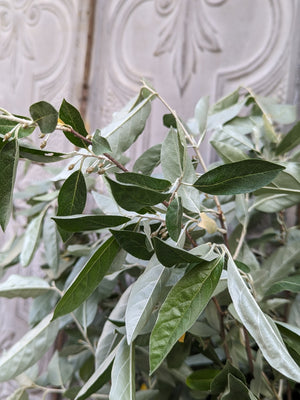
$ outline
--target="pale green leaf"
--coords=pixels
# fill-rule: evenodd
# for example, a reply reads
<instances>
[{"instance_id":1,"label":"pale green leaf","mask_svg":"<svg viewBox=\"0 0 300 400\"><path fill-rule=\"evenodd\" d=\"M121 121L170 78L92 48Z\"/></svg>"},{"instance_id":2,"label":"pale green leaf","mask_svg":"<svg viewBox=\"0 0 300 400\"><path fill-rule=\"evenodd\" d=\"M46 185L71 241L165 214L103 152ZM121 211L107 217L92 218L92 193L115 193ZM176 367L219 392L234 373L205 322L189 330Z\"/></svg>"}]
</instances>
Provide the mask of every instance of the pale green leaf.
<instances>
[{"instance_id":1,"label":"pale green leaf","mask_svg":"<svg viewBox=\"0 0 300 400\"><path fill-rule=\"evenodd\" d=\"M111 376L112 384L109 396L109 400L135 400L135 372L134 349L134 344L128 345L126 342L125 338L123 338L117 350L114 362L113 364Z\"/></svg>"},{"instance_id":2,"label":"pale green leaf","mask_svg":"<svg viewBox=\"0 0 300 400\"><path fill-rule=\"evenodd\" d=\"M47 262L49 266L56 274L57 270L58 272L60 251L59 246L59 239L58 234L55 223L51 218L47 215L44 220L43 229L43 241L45 252L45 257Z\"/></svg>"},{"instance_id":3,"label":"pale green leaf","mask_svg":"<svg viewBox=\"0 0 300 400\"><path fill-rule=\"evenodd\" d=\"M45 213L45 209L40 215L31 220L25 232L24 238L24 242L22 250L20 256L20 262L23 267L28 266L32 259L34 255L38 245L41 233L42 227L42 223Z\"/></svg>"},{"instance_id":4,"label":"pale green leaf","mask_svg":"<svg viewBox=\"0 0 300 400\"><path fill-rule=\"evenodd\" d=\"M146 269L133 285L129 298L126 310L125 319L127 336L127 340L129 344L135 339L149 319L151 314L161 295L161 292L164 286L171 274L171 270L166 268L161 265L154 255L151 260L150 260Z\"/></svg>"},{"instance_id":5,"label":"pale green leaf","mask_svg":"<svg viewBox=\"0 0 300 400\"><path fill-rule=\"evenodd\" d=\"M38 277L34 276L22 276L14 274L11 274L6 281L0 284L0 296L8 298L19 297L25 298L32 297L36 297L47 292L51 289L49 284L44 280Z\"/></svg>"},{"instance_id":6,"label":"pale green leaf","mask_svg":"<svg viewBox=\"0 0 300 400\"><path fill-rule=\"evenodd\" d=\"M93 152L97 155L100 155L104 153L112 151L111 150L111 148L108 142L105 138L101 136L101 131L98 129L97 128L92 138L92 148Z\"/></svg>"},{"instance_id":7,"label":"pale green leaf","mask_svg":"<svg viewBox=\"0 0 300 400\"><path fill-rule=\"evenodd\" d=\"M20 387L13 392L6 400L29 400L29 397L25 387Z\"/></svg>"},{"instance_id":8,"label":"pale green leaf","mask_svg":"<svg viewBox=\"0 0 300 400\"><path fill-rule=\"evenodd\" d=\"M159 312L158 318L151 335L150 342L150 370L152 374L159 366L178 340L195 322L208 303L216 287L220 277L223 266L223 256L210 262L203 261L187 272L171 290L168 295Z\"/></svg>"},{"instance_id":9,"label":"pale green leaf","mask_svg":"<svg viewBox=\"0 0 300 400\"><path fill-rule=\"evenodd\" d=\"M248 156L241 150L239 148L225 142L213 140L210 143L214 148L219 156L220 156L224 163L228 163L240 161L247 159L248 159Z\"/></svg>"},{"instance_id":10,"label":"pale green leaf","mask_svg":"<svg viewBox=\"0 0 300 400\"><path fill-rule=\"evenodd\" d=\"M300 368L291 357L288 351L269 320L262 311L253 297L242 278L232 258L229 256L228 265L228 288L236 311L240 319L256 342L262 352L264 357L271 366L288 378L300 382Z\"/></svg>"},{"instance_id":11,"label":"pale green leaf","mask_svg":"<svg viewBox=\"0 0 300 400\"><path fill-rule=\"evenodd\" d=\"M71 363L67 362L66 358L59 357L59 355L57 351L56 350L50 361L48 365L47 372L47 378L50 384L56 386L64 386L70 379L74 371L74 369Z\"/></svg>"},{"instance_id":12,"label":"pale green leaf","mask_svg":"<svg viewBox=\"0 0 300 400\"><path fill-rule=\"evenodd\" d=\"M59 325L58 321L50 322L53 315L47 315L40 323L27 333L22 338L0 357L0 382L6 381L17 376L23 372L38 361L53 344L59 329Z\"/></svg>"},{"instance_id":13,"label":"pale green leaf","mask_svg":"<svg viewBox=\"0 0 300 400\"><path fill-rule=\"evenodd\" d=\"M150 175L157 166L159 165L160 161L161 148L161 144L158 144L151 147L142 154L136 161L133 166L133 172L140 172L146 175Z\"/></svg>"}]
</instances>

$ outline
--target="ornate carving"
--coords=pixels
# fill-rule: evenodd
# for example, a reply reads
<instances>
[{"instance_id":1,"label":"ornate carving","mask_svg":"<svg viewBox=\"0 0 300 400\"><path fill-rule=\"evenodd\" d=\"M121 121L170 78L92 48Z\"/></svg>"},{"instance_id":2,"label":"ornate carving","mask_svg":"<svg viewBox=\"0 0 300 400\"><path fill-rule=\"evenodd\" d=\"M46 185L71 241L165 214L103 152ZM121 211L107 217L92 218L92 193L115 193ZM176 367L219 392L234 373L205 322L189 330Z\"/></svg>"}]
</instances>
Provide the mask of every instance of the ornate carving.
<instances>
[{"instance_id":1,"label":"ornate carving","mask_svg":"<svg viewBox=\"0 0 300 400\"><path fill-rule=\"evenodd\" d=\"M159 41L154 55L158 56L167 52L173 53L173 71L182 95L192 76L196 71L199 60L199 52L207 51L212 52L221 52L220 40L216 29L207 17L203 1L189 0L179 0L175 1L169 0L156 0L156 9L158 13L165 21L164 26L161 30L159 36ZM227 0L204 0L209 6L219 6Z\"/></svg>"}]
</instances>

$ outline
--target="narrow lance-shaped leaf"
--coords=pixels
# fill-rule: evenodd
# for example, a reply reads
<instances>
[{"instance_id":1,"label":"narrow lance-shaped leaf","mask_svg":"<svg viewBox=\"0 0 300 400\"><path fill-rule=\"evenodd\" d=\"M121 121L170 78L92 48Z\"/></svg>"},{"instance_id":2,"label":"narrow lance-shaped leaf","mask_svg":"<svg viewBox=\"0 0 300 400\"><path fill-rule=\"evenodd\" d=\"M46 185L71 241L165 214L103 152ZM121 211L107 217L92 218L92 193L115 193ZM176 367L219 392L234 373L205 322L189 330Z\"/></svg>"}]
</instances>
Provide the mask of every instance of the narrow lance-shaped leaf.
<instances>
[{"instance_id":1,"label":"narrow lance-shaped leaf","mask_svg":"<svg viewBox=\"0 0 300 400\"><path fill-rule=\"evenodd\" d=\"M134 232L126 230L110 230L120 246L129 253L135 257L145 260L149 260L153 254L153 250L148 250L146 243L147 239L146 235L139 232Z\"/></svg>"},{"instance_id":2,"label":"narrow lance-shaped leaf","mask_svg":"<svg viewBox=\"0 0 300 400\"><path fill-rule=\"evenodd\" d=\"M95 371L88 380L82 387L76 396L75 400L83 400L95 393L106 383L110 380L112 364L119 346L118 344L103 362L99 367L97 367Z\"/></svg>"},{"instance_id":3,"label":"narrow lance-shaped leaf","mask_svg":"<svg viewBox=\"0 0 300 400\"><path fill-rule=\"evenodd\" d=\"M149 319L152 312L160 297L164 285L171 275L171 270L162 266L154 255L153 256L144 272L133 285L129 298L126 310L125 319L127 338L129 344L134 340Z\"/></svg>"},{"instance_id":4,"label":"narrow lance-shaped leaf","mask_svg":"<svg viewBox=\"0 0 300 400\"><path fill-rule=\"evenodd\" d=\"M39 277L31 276L22 276L14 274L8 277L8 279L0 284L0 296L8 298L19 297L25 298L32 297L34 298L47 292L51 289L50 285L45 281Z\"/></svg>"},{"instance_id":5,"label":"narrow lance-shaped leaf","mask_svg":"<svg viewBox=\"0 0 300 400\"><path fill-rule=\"evenodd\" d=\"M300 143L300 122L298 122L282 139L279 143L276 149L276 154L279 155L287 152L298 146Z\"/></svg>"},{"instance_id":6,"label":"narrow lance-shaped leaf","mask_svg":"<svg viewBox=\"0 0 300 400\"><path fill-rule=\"evenodd\" d=\"M216 195L228 195L251 192L256 190L270 183L284 167L280 165L257 159L250 159L222 165L209 171L204 174L192 185L197 189L205 193Z\"/></svg>"},{"instance_id":7,"label":"narrow lance-shaped leaf","mask_svg":"<svg viewBox=\"0 0 300 400\"><path fill-rule=\"evenodd\" d=\"M160 179L141 174L132 172L124 172L126 173L121 173L115 174L117 181L123 183L128 184L132 184L149 189L155 190L158 191L165 191L169 189L171 185L172 184L168 181L164 179Z\"/></svg>"},{"instance_id":8,"label":"narrow lance-shaped leaf","mask_svg":"<svg viewBox=\"0 0 300 400\"><path fill-rule=\"evenodd\" d=\"M40 101L40 102L35 103L30 106L30 112L31 116L33 119L38 125L42 133L49 133L53 132L56 128L57 123L58 119L58 113L54 107L50 104L44 101Z\"/></svg>"},{"instance_id":9,"label":"narrow lance-shaped leaf","mask_svg":"<svg viewBox=\"0 0 300 400\"><path fill-rule=\"evenodd\" d=\"M156 237L153 237L153 243L156 255L158 259L164 266L169 267L182 263L198 263L202 260L199 257L185 250L172 246L164 241Z\"/></svg>"},{"instance_id":10,"label":"narrow lance-shaped leaf","mask_svg":"<svg viewBox=\"0 0 300 400\"><path fill-rule=\"evenodd\" d=\"M31 146L27 143L23 142L19 144L20 158L24 158L33 161L44 163L48 163L60 161L64 159L64 153L55 152L50 150L42 150Z\"/></svg>"},{"instance_id":11,"label":"narrow lance-shaped leaf","mask_svg":"<svg viewBox=\"0 0 300 400\"><path fill-rule=\"evenodd\" d=\"M20 255L20 262L23 267L28 266L31 261L33 257L39 241L41 232L42 224L43 219L45 214L45 210L39 215L31 220L25 232L23 248Z\"/></svg>"},{"instance_id":12,"label":"narrow lance-shaped leaf","mask_svg":"<svg viewBox=\"0 0 300 400\"><path fill-rule=\"evenodd\" d=\"M99 215L91 214L89 215L73 215L65 217L53 217L53 219L59 227L69 232L78 232L103 229L109 227L117 226L125 223L129 221L130 219L126 217L117 215Z\"/></svg>"},{"instance_id":13,"label":"narrow lance-shaped leaf","mask_svg":"<svg viewBox=\"0 0 300 400\"><path fill-rule=\"evenodd\" d=\"M59 112L59 117L65 125L69 125L77 132L85 138L88 134L84 122L78 110L64 99L61 105ZM65 130L64 133L68 140L76 146L84 148L88 145L81 139L77 137L72 133Z\"/></svg>"},{"instance_id":14,"label":"narrow lance-shaped leaf","mask_svg":"<svg viewBox=\"0 0 300 400\"><path fill-rule=\"evenodd\" d=\"M117 351L112 370L111 378L112 380L112 384L109 396L109 400L135 400L135 375L134 352L134 344L128 345L126 342L125 338L123 338Z\"/></svg>"},{"instance_id":15,"label":"narrow lance-shaped leaf","mask_svg":"<svg viewBox=\"0 0 300 400\"><path fill-rule=\"evenodd\" d=\"M51 322L52 315L48 315L36 326L26 334L6 352L3 355L0 359L0 383L11 379L19 375L39 360L53 344L59 329L59 321Z\"/></svg>"},{"instance_id":16,"label":"narrow lance-shaped leaf","mask_svg":"<svg viewBox=\"0 0 300 400\"><path fill-rule=\"evenodd\" d=\"M220 277L223 266L223 256L212 261L200 263L193 268L183 276L171 290L168 295L160 310L157 321L153 329L150 340L150 373L152 373L157 369L178 340L195 322L208 303L216 287Z\"/></svg>"},{"instance_id":17,"label":"narrow lance-shaped leaf","mask_svg":"<svg viewBox=\"0 0 300 400\"><path fill-rule=\"evenodd\" d=\"M55 272L57 272L59 264L59 258L60 254L58 233L54 221L47 215L45 218L43 226L43 241L45 252L45 257L48 264L51 269Z\"/></svg>"},{"instance_id":18,"label":"narrow lance-shaped leaf","mask_svg":"<svg viewBox=\"0 0 300 400\"><path fill-rule=\"evenodd\" d=\"M297 382L300 382L300 368L295 362L288 352L282 340L273 326L270 321L261 310L241 277L239 272L231 256L229 256L228 263L228 288L236 311L239 317L253 338L254 338L268 363L275 369L280 372L285 376Z\"/></svg>"},{"instance_id":19,"label":"narrow lance-shaped leaf","mask_svg":"<svg viewBox=\"0 0 300 400\"><path fill-rule=\"evenodd\" d=\"M82 212L85 206L87 194L87 190L85 180L82 172L79 170L71 174L66 180L62 186L59 193L58 200L58 207L57 216L66 216L83 213ZM70 234L62 229L58 229L61 235L63 240L65 241L69 238Z\"/></svg>"},{"instance_id":20,"label":"narrow lance-shaped leaf","mask_svg":"<svg viewBox=\"0 0 300 400\"><path fill-rule=\"evenodd\" d=\"M183 210L182 205L181 198L176 195L172 202L169 205L166 215L166 226L170 237L175 241L177 241L180 235L182 222Z\"/></svg>"},{"instance_id":21,"label":"narrow lance-shaped leaf","mask_svg":"<svg viewBox=\"0 0 300 400\"><path fill-rule=\"evenodd\" d=\"M105 275L117 254L119 247L114 237L111 237L101 245L90 258L80 272L75 278L56 306L53 319L71 312L78 307L92 294Z\"/></svg>"},{"instance_id":22,"label":"narrow lance-shaped leaf","mask_svg":"<svg viewBox=\"0 0 300 400\"><path fill-rule=\"evenodd\" d=\"M17 140L13 140L6 142L0 142L0 171L1 169L0 180L1 193L0 200L0 224L3 231L5 230L9 221L12 209L13 195L13 190L16 176L16 172L18 163L19 155L19 148Z\"/></svg>"},{"instance_id":23,"label":"narrow lance-shaped leaf","mask_svg":"<svg viewBox=\"0 0 300 400\"><path fill-rule=\"evenodd\" d=\"M116 182L107 177L106 179L110 186L111 191L116 202L123 208L129 211L134 211L138 212L142 211L146 207L151 206L162 202L168 198L170 194L168 193L163 193L135 185L127 185Z\"/></svg>"}]
</instances>

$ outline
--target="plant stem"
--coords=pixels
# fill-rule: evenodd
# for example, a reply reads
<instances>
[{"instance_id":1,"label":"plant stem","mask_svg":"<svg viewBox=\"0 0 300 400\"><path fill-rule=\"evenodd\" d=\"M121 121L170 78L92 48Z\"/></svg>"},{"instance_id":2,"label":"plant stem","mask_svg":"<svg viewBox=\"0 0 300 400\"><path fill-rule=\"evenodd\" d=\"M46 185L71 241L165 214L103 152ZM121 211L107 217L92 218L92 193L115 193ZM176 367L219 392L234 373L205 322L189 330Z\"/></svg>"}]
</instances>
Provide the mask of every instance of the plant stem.
<instances>
[{"instance_id":1,"label":"plant stem","mask_svg":"<svg viewBox=\"0 0 300 400\"><path fill-rule=\"evenodd\" d=\"M82 327L80 323L77 319L74 313L72 311L71 315L74 321L83 337L86 342L88 347L92 353L94 355L95 355L95 351L93 346L90 341L85 331Z\"/></svg>"},{"instance_id":2,"label":"plant stem","mask_svg":"<svg viewBox=\"0 0 300 400\"><path fill-rule=\"evenodd\" d=\"M220 325L220 336L223 343L225 353L226 357L229 361L232 361L231 355L230 354L228 345L226 339L225 329L224 320L224 315L225 315L221 308L217 299L215 298L217 297L212 297L212 299L215 305L219 315Z\"/></svg>"},{"instance_id":3,"label":"plant stem","mask_svg":"<svg viewBox=\"0 0 300 400\"><path fill-rule=\"evenodd\" d=\"M244 325L243 328L243 329L245 340L246 351L248 360L249 368L251 374L253 377L254 367L252 353L250 345L249 335L247 330Z\"/></svg>"}]
</instances>

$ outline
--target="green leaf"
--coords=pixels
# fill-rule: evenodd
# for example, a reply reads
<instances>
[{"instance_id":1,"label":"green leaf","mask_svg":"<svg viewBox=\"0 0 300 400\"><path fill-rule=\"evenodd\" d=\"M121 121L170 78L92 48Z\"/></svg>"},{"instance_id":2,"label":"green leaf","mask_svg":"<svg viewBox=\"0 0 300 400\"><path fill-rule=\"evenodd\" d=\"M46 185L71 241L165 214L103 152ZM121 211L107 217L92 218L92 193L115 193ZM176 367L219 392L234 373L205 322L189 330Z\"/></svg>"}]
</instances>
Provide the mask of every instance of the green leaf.
<instances>
[{"instance_id":1,"label":"green leaf","mask_svg":"<svg viewBox=\"0 0 300 400\"><path fill-rule=\"evenodd\" d=\"M257 400L257 398L247 387L245 383L244 383L240 380L230 373L228 375L228 386L220 400L231 400L236 398L240 400Z\"/></svg>"},{"instance_id":2,"label":"green leaf","mask_svg":"<svg viewBox=\"0 0 300 400\"><path fill-rule=\"evenodd\" d=\"M60 228L69 232L93 231L120 225L130 221L130 219L126 217L117 215L99 215L95 214L85 215L80 214L78 215L72 215L65 217L53 217L53 219Z\"/></svg>"},{"instance_id":3,"label":"green leaf","mask_svg":"<svg viewBox=\"0 0 300 400\"><path fill-rule=\"evenodd\" d=\"M220 277L223 266L223 256L210 262L203 261L187 272L175 285L171 290L168 295L160 310L157 321L153 329L150 339L150 373L153 373L160 365L177 341L195 322L206 306L212 295L216 287Z\"/></svg>"},{"instance_id":4,"label":"green leaf","mask_svg":"<svg viewBox=\"0 0 300 400\"><path fill-rule=\"evenodd\" d=\"M230 374L234 376L238 379L245 384L246 384L246 380L244 375L240 370L235 367L228 361L227 360L226 364L222 370L214 379L211 384L211 391L212 393L217 395L225 391L226 387L228 383L228 375Z\"/></svg>"},{"instance_id":5,"label":"green leaf","mask_svg":"<svg viewBox=\"0 0 300 400\"><path fill-rule=\"evenodd\" d=\"M176 119L173 114L164 114L163 117L163 125L167 127L167 128L171 128L172 127L176 129L177 127L177 123Z\"/></svg>"},{"instance_id":6,"label":"green leaf","mask_svg":"<svg viewBox=\"0 0 300 400\"><path fill-rule=\"evenodd\" d=\"M153 243L156 255L158 259L164 266L169 267L182 263L198 263L202 260L198 256L194 255L187 251L170 245L164 241L156 237L153 237Z\"/></svg>"},{"instance_id":7,"label":"green leaf","mask_svg":"<svg viewBox=\"0 0 300 400\"><path fill-rule=\"evenodd\" d=\"M27 333L5 353L0 358L0 383L14 378L19 375L38 361L47 351L53 344L59 329L59 321L51 322L52 315L47 315L40 323Z\"/></svg>"},{"instance_id":8,"label":"green leaf","mask_svg":"<svg viewBox=\"0 0 300 400\"><path fill-rule=\"evenodd\" d=\"M103 137L101 135L101 131L98 129L97 128L92 138L92 148L93 152L97 155L100 155L106 152L110 152L112 151L108 141Z\"/></svg>"},{"instance_id":9,"label":"green leaf","mask_svg":"<svg viewBox=\"0 0 300 400\"><path fill-rule=\"evenodd\" d=\"M176 195L172 201L167 209L166 218L166 226L170 237L175 241L177 241L179 237L181 232L182 220L183 213L182 202L180 197Z\"/></svg>"},{"instance_id":10,"label":"green leaf","mask_svg":"<svg viewBox=\"0 0 300 400\"><path fill-rule=\"evenodd\" d=\"M219 141L212 140L210 143L213 146L217 153L223 161L225 163L230 163L240 161L247 159L248 159L248 156L241 150L239 148L229 144Z\"/></svg>"},{"instance_id":11,"label":"green leaf","mask_svg":"<svg viewBox=\"0 0 300 400\"><path fill-rule=\"evenodd\" d=\"M135 400L135 375L134 352L134 344L127 345L125 338L123 338L117 351L115 359L113 364L111 376L112 384L109 396L110 400Z\"/></svg>"},{"instance_id":12,"label":"green leaf","mask_svg":"<svg viewBox=\"0 0 300 400\"><path fill-rule=\"evenodd\" d=\"M59 117L63 122L64 124L69 125L77 132L85 138L88 134L81 116L78 110L64 99L61 105L59 112ZM82 140L75 136L70 132L64 131L65 136L67 137L69 141L75 145L75 146L85 148L87 144Z\"/></svg>"},{"instance_id":13,"label":"green leaf","mask_svg":"<svg viewBox=\"0 0 300 400\"><path fill-rule=\"evenodd\" d=\"M102 137L106 138L109 143L113 153L117 157L123 154L137 139L143 131L148 117L151 110L151 106L150 102L152 97L151 95L141 101L132 108L131 109L131 104L125 109L115 115L113 122L101 131Z\"/></svg>"},{"instance_id":14,"label":"green leaf","mask_svg":"<svg viewBox=\"0 0 300 400\"><path fill-rule=\"evenodd\" d=\"M279 143L276 149L276 154L279 155L287 152L298 146L300 143L300 122L298 122L282 139Z\"/></svg>"},{"instance_id":15,"label":"green leaf","mask_svg":"<svg viewBox=\"0 0 300 400\"><path fill-rule=\"evenodd\" d=\"M49 284L41 278L33 276L22 276L13 274L8 277L8 279L0 284L0 296L8 298L19 297L25 298L32 297L36 297L47 292L51 289Z\"/></svg>"},{"instance_id":16,"label":"green leaf","mask_svg":"<svg viewBox=\"0 0 300 400\"><path fill-rule=\"evenodd\" d=\"M48 365L47 372L47 377L49 381L50 384L56 386L64 386L70 379L73 373L73 368L72 364L68 362L65 358L61 357L59 357L59 355L57 351L55 351Z\"/></svg>"},{"instance_id":17,"label":"green leaf","mask_svg":"<svg viewBox=\"0 0 300 400\"><path fill-rule=\"evenodd\" d=\"M23 267L28 266L32 259L34 255L38 245L41 233L42 226L42 222L45 214L45 209L41 214L31 220L25 232L23 248L20 255L20 262Z\"/></svg>"},{"instance_id":18,"label":"green leaf","mask_svg":"<svg viewBox=\"0 0 300 400\"><path fill-rule=\"evenodd\" d=\"M199 370L194 372L190 375L188 377L186 381L187 386L193 390L208 391L210 390L211 383L216 375L220 372L216 369L201 369Z\"/></svg>"},{"instance_id":19,"label":"green leaf","mask_svg":"<svg viewBox=\"0 0 300 400\"><path fill-rule=\"evenodd\" d=\"M153 254L153 250L149 251L146 244L147 240L148 240L146 235L138 232L134 232L126 230L119 230L121 231L111 229L110 231L113 235L117 241L120 246L129 253L135 257L145 260L149 260Z\"/></svg>"},{"instance_id":20,"label":"green leaf","mask_svg":"<svg viewBox=\"0 0 300 400\"><path fill-rule=\"evenodd\" d=\"M66 216L78 214L81 214L85 206L87 194L87 190L85 180L83 175L81 171L77 170L68 177L62 186L59 193L58 198L58 207L57 216ZM68 239L70 235L60 228L59 231L64 241Z\"/></svg>"},{"instance_id":21,"label":"green leaf","mask_svg":"<svg viewBox=\"0 0 300 400\"><path fill-rule=\"evenodd\" d=\"M161 265L155 256L153 256L144 272L136 281L133 285L129 298L126 310L125 319L127 338L129 344L137 337L149 319L161 295L161 292L171 273L171 270L166 268Z\"/></svg>"},{"instance_id":22,"label":"green leaf","mask_svg":"<svg viewBox=\"0 0 300 400\"><path fill-rule=\"evenodd\" d=\"M300 292L300 275L294 275L296 276L292 276L285 278L285 279L278 282L274 283L266 293L266 296L269 295L275 294L286 290L291 292L298 293Z\"/></svg>"},{"instance_id":23,"label":"green leaf","mask_svg":"<svg viewBox=\"0 0 300 400\"><path fill-rule=\"evenodd\" d=\"M149 175L143 175L138 173L130 172L124 172L126 173L121 173L115 174L115 176L118 182L126 184L131 184L147 189L151 189L157 191L165 191L169 189L171 185L169 181L148 176Z\"/></svg>"},{"instance_id":24,"label":"green leaf","mask_svg":"<svg viewBox=\"0 0 300 400\"><path fill-rule=\"evenodd\" d=\"M44 101L39 102L35 103L30 106L30 113L32 118L38 125L42 133L49 133L53 132L56 128L58 119L58 113L54 107L50 104Z\"/></svg>"},{"instance_id":25,"label":"green leaf","mask_svg":"<svg viewBox=\"0 0 300 400\"><path fill-rule=\"evenodd\" d=\"M0 135L4 135L9 132L18 125L18 122L12 121L10 121L0 116ZM24 128L22 126L18 128L18 137L19 139L25 137L29 135L35 130L35 126L28 127ZM14 139L15 135L15 131L12 136ZM27 119L27 118L22 116L21 118L23 119ZM31 121L29 118L28 120L29 124Z\"/></svg>"},{"instance_id":26,"label":"green leaf","mask_svg":"<svg viewBox=\"0 0 300 400\"><path fill-rule=\"evenodd\" d=\"M17 168L19 156L19 148L17 140L13 140L6 142L2 142L0 146L0 171L1 169L0 180L1 193L0 202L0 224L3 231L5 230L9 221L12 209L13 203L13 190L15 182Z\"/></svg>"},{"instance_id":27,"label":"green leaf","mask_svg":"<svg viewBox=\"0 0 300 400\"><path fill-rule=\"evenodd\" d=\"M158 192L151 189L142 188L142 187L134 185L127 185L116 182L107 177L106 179L109 184L111 191L116 202L123 208L129 211L134 211L139 212L146 207L154 205L162 202L168 198L170 194Z\"/></svg>"},{"instance_id":28,"label":"green leaf","mask_svg":"<svg viewBox=\"0 0 300 400\"><path fill-rule=\"evenodd\" d=\"M263 186L269 184L284 167L280 165L261 160L254 159L250 159L222 165L209 171L204 174L192 185L197 189L203 192L215 195L227 195L251 192L256 190Z\"/></svg>"},{"instance_id":29,"label":"green leaf","mask_svg":"<svg viewBox=\"0 0 300 400\"><path fill-rule=\"evenodd\" d=\"M22 142L22 144L20 141L20 148L19 146L20 154L20 158L24 158L33 161L44 163L48 163L60 161L64 159L64 153L52 152L54 151L48 150L43 150L35 148L26 143Z\"/></svg>"},{"instance_id":30,"label":"green leaf","mask_svg":"<svg viewBox=\"0 0 300 400\"><path fill-rule=\"evenodd\" d=\"M209 98L210 97L206 96L201 98L200 99L196 105L195 110L195 116L194 116L198 124L198 128L200 135L203 135L206 129L207 119L209 107Z\"/></svg>"},{"instance_id":31,"label":"green leaf","mask_svg":"<svg viewBox=\"0 0 300 400\"><path fill-rule=\"evenodd\" d=\"M253 98L258 106L261 110L266 116L268 120L274 121L280 124L290 124L294 122L296 118L296 107L292 105L283 104L279 104L273 99L268 97L264 97L255 95Z\"/></svg>"},{"instance_id":32,"label":"green leaf","mask_svg":"<svg viewBox=\"0 0 300 400\"><path fill-rule=\"evenodd\" d=\"M300 380L300 369L288 352L281 338L270 321L261 310L249 290L247 286L241 277L239 272L233 260L229 256L227 269L228 275L228 289L238 316L258 345L264 357L271 366L285 376L297 382Z\"/></svg>"},{"instance_id":33,"label":"green leaf","mask_svg":"<svg viewBox=\"0 0 300 400\"><path fill-rule=\"evenodd\" d=\"M103 243L90 258L68 288L58 303L54 311L53 319L71 312L78 307L92 294L107 272L119 250L119 247L114 237L111 237Z\"/></svg>"},{"instance_id":34,"label":"green leaf","mask_svg":"<svg viewBox=\"0 0 300 400\"><path fill-rule=\"evenodd\" d=\"M178 177L183 177L185 169L186 157L186 147L184 138L179 134L177 130L171 128L167 136L162 144L161 151L161 164L163 172L163 176L171 182L175 182Z\"/></svg>"},{"instance_id":35,"label":"green leaf","mask_svg":"<svg viewBox=\"0 0 300 400\"><path fill-rule=\"evenodd\" d=\"M56 273L58 270L60 260L59 258L60 254L58 233L54 221L47 215L44 220L43 229L43 241L45 252L45 257L48 264L51 269Z\"/></svg>"},{"instance_id":36,"label":"green leaf","mask_svg":"<svg viewBox=\"0 0 300 400\"><path fill-rule=\"evenodd\" d=\"M158 144L151 147L144 152L136 161L133 166L133 172L139 173L139 172L146 175L150 175L156 167L160 164L161 144Z\"/></svg>"},{"instance_id":37,"label":"green leaf","mask_svg":"<svg viewBox=\"0 0 300 400\"><path fill-rule=\"evenodd\" d=\"M22 387L20 387L13 392L8 398L7 396L7 400L29 400L29 397L27 391L26 393L26 388Z\"/></svg>"},{"instance_id":38,"label":"green leaf","mask_svg":"<svg viewBox=\"0 0 300 400\"><path fill-rule=\"evenodd\" d=\"M240 96L239 92L240 92L239 88L219 100L218 101L218 102L213 105L210 111L212 112L210 113L216 113L221 111L234 105L238 102Z\"/></svg>"},{"instance_id":39,"label":"green leaf","mask_svg":"<svg viewBox=\"0 0 300 400\"><path fill-rule=\"evenodd\" d=\"M98 391L102 386L110 380L111 374L112 364L115 357L116 352L118 349L118 345L108 356L102 364L98 367L88 380L82 387L76 396L75 400L83 400L87 398Z\"/></svg>"}]
</instances>

